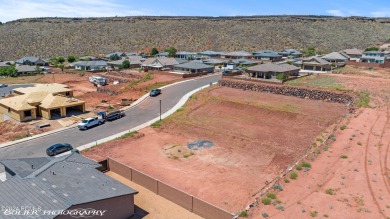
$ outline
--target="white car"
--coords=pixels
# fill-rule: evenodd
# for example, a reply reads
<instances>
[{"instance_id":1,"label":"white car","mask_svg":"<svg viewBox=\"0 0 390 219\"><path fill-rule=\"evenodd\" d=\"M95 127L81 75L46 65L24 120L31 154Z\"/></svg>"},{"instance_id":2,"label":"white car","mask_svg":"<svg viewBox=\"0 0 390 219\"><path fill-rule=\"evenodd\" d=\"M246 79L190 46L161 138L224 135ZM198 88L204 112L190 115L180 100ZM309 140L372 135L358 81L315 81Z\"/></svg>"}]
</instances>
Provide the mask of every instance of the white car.
<instances>
[{"instance_id":1,"label":"white car","mask_svg":"<svg viewBox=\"0 0 390 219\"><path fill-rule=\"evenodd\" d=\"M77 125L80 131L81 130L86 130L91 127L103 124L105 121L104 119L100 119L97 117L90 117L92 118L87 118L82 120L82 122Z\"/></svg>"}]
</instances>

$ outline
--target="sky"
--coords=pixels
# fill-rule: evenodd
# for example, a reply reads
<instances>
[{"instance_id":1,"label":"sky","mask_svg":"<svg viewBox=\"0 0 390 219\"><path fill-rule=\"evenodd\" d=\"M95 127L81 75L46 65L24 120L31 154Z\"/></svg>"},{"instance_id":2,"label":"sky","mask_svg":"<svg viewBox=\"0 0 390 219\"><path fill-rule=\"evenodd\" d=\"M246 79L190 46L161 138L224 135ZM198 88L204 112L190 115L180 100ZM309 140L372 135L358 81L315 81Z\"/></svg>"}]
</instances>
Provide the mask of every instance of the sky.
<instances>
[{"instance_id":1,"label":"sky","mask_svg":"<svg viewBox=\"0 0 390 219\"><path fill-rule=\"evenodd\" d=\"M154 16L240 16L263 15L321 15L344 16L388 17L390 17L390 0L282 0L181 0L0 0L0 21L5 22L23 18L42 17L98 17L147 15Z\"/></svg>"}]
</instances>

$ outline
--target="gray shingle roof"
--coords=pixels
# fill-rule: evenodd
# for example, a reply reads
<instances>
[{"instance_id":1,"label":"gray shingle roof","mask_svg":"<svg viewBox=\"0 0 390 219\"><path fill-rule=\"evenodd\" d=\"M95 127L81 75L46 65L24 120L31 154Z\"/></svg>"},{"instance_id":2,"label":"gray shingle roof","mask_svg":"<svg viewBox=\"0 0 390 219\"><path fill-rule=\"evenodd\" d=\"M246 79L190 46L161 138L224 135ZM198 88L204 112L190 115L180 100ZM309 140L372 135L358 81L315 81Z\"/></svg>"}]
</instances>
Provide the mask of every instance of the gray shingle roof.
<instances>
[{"instance_id":1,"label":"gray shingle roof","mask_svg":"<svg viewBox=\"0 0 390 219\"><path fill-rule=\"evenodd\" d=\"M198 54L194 52L180 51L175 53L177 54L175 55L196 55Z\"/></svg>"},{"instance_id":2,"label":"gray shingle roof","mask_svg":"<svg viewBox=\"0 0 390 219\"><path fill-rule=\"evenodd\" d=\"M236 64L240 64L247 65L255 64L256 62L251 61L247 59L242 58L240 59L236 59L228 61L229 62Z\"/></svg>"},{"instance_id":3,"label":"gray shingle roof","mask_svg":"<svg viewBox=\"0 0 390 219\"><path fill-rule=\"evenodd\" d=\"M204 51L197 54L211 56L215 56L223 54L223 52L219 52L209 50L205 51Z\"/></svg>"},{"instance_id":4,"label":"gray shingle roof","mask_svg":"<svg viewBox=\"0 0 390 219\"><path fill-rule=\"evenodd\" d=\"M35 62L39 60L39 58L30 56L31 57L24 57L15 61L17 63L21 63L21 64L27 61L35 63L33 62Z\"/></svg>"},{"instance_id":5,"label":"gray shingle roof","mask_svg":"<svg viewBox=\"0 0 390 219\"><path fill-rule=\"evenodd\" d=\"M214 59L207 59L202 61L204 62L202 63L209 64L221 64L224 62L222 60Z\"/></svg>"},{"instance_id":6,"label":"gray shingle roof","mask_svg":"<svg viewBox=\"0 0 390 219\"><path fill-rule=\"evenodd\" d=\"M122 56L126 56L126 54L122 52L115 52L107 54L103 57L105 58L109 58L113 55L116 55L120 57Z\"/></svg>"},{"instance_id":7,"label":"gray shingle roof","mask_svg":"<svg viewBox=\"0 0 390 219\"><path fill-rule=\"evenodd\" d=\"M246 57L252 56L252 53L251 53L244 51L237 51L233 52L229 52L224 54L226 56L234 56L243 57L248 56Z\"/></svg>"},{"instance_id":8,"label":"gray shingle roof","mask_svg":"<svg viewBox=\"0 0 390 219\"><path fill-rule=\"evenodd\" d=\"M34 72L36 71L36 67L35 66L23 65L19 65L21 66L16 66L17 71L20 72Z\"/></svg>"},{"instance_id":9,"label":"gray shingle roof","mask_svg":"<svg viewBox=\"0 0 390 219\"><path fill-rule=\"evenodd\" d=\"M281 57L283 56L278 53L278 52L270 50L265 50L261 51L255 52L253 56L258 57Z\"/></svg>"},{"instance_id":10,"label":"gray shingle roof","mask_svg":"<svg viewBox=\"0 0 390 219\"><path fill-rule=\"evenodd\" d=\"M100 60L96 61L81 61L74 64L74 66L91 66L89 67L96 66L107 66L107 62L105 61Z\"/></svg>"},{"instance_id":11,"label":"gray shingle roof","mask_svg":"<svg viewBox=\"0 0 390 219\"><path fill-rule=\"evenodd\" d=\"M322 59L329 60L343 60L347 61L350 57L347 55L343 53L336 52L332 52L332 53L327 54L321 57Z\"/></svg>"},{"instance_id":12,"label":"gray shingle roof","mask_svg":"<svg viewBox=\"0 0 390 219\"><path fill-rule=\"evenodd\" d=\"M314 56L312 57L305 58L301 61L304 63L311 62L315 62L319 64L325 65L329 65L331 64L327 61L321 58L321 57Z\"/></svg>"},{"instance_id":13,"label":"gray shingle roof","mask_svg":"<svg viewBox=\"0 0 390 219\"><path fill-rule=\"evenodd\" d=\"M33 158L10 160L1 160L0 163L5 165L7 171L11 171L16 174L0 184L0 203L5 206L39 206L43 209L48 210L62 210L67 209L71 206L120 196L139 193L95 169L101 165L77 153L72 154L56 158ZM31 164L37 165L33 171L31 168Z\"/></svg>"},{"instance_id":14,"label":"gray shingle roof","mask_svg":"<svg viewBox=\"0 0 390 219\"><path fill-rule=\"evenodd\" d=\"M286 64L282 64L278 65L273 63L264 63L266 64L262 64L250 67L246 70L252 71L263 72L284 72L296 70L297 70L301 69L297 67L292 65Z\"/></svg>"},{"instance_id":15,"label":"gray shingle roof","mask_svg":"<svg viewBox=\"0 0 390 219\"><path fill-rule=\"evenodd\" d=\"M203 62L196 61L193 61L189 62L181 64L175 65L174 67L182 68L193 69L203 69L214 68L214 66L207 65L202 63Z\"/></svg>"}]
</instances>

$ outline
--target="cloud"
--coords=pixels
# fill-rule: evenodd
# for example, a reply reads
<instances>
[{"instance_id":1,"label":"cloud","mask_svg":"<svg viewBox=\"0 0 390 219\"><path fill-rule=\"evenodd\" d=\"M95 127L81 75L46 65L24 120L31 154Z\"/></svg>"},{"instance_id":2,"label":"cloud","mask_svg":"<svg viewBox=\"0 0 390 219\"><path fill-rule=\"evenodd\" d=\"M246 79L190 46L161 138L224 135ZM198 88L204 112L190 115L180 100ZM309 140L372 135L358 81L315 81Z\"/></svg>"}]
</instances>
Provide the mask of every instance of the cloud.
<instances>
[{"instance_id":1,"label":"cloud","mask_svg":"<svg viewBox=\"0 0 390 219\"><path fill-rule=\"evenodd\" d=\"M371 12L371 14L370 12L371 16L376 17L390 17L390 8L387 8L383 9L380 11Z\"/></svg>"},{"instance_id":2,"label":"cloud","mask_svg":"<svg viewBox=\"0 0 390 219\"><path fill-rule=\"evenodd\" d=\"M331 15L336 16L345 16L345 14L339 10L327 10L326 12Z\"/></svg>"},{"instance_id":3,"label":"cloud","mask_svg":"<svg viewBox=\"0 0 390 219\"><path fill-rule=\"evenodd\" d=\"M0 21L4 22L22 18L43 17L98 17L121 16L153 15L162 15L154 11L147 9L142 9L140 10L132 8L129 3L123 4L115 3L115 1L105 0L69 0L65 1L49 0L0 0Z\"/></svg>"}]
</instances>

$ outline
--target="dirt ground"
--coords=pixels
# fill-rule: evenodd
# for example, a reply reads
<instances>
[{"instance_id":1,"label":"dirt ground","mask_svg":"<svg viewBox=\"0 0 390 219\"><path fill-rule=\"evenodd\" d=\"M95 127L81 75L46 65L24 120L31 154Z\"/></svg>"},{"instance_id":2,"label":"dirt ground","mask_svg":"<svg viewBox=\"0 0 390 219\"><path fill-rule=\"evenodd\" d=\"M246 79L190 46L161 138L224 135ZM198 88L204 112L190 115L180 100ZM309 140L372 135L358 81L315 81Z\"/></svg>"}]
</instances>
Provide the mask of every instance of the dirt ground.
<instances>
[{"instance_id":1,"label":"dirt ground","mask_svg":"<svg viewBox=\"0 0 390 219\"><path fill-rule=\"evenodd\" d=\"M390 218L390 161L388 157L390 145L390 124L389 119L390 81L387 77L390 70L383 70L373 73L365 73L361 70L356 73L350 72L346 74L325 76L331 77L347 89L359 92L369 92L371 100L368 108L360 108L356 113L346 117L334 134L335 141L329 141L316 156L312 157L312 167L310 171L295 170L298 174L298 178L293 181L287 174L290 183L285 183L283 179L279 183L284 187L283 191L270 190L271 193L275 193L281 204L265 205L261 203L249 211L249 218L256 218L265 213L272 218L310 218L314 217L325 218ZM277 210L278 205L283 206L283 210ZM307 82L312 85L312 82Z\"/></svg>"},{"instance_id":2,"label":"dirt ground","mask_svg":"<svg viewBox=\"0 0 390 219\"><path fill-rule=\"evenodd\" d=\"M201 219L201 217L168 200L162 197L127 179L113 172L107 172L106 174L124 184L134 189L140 193L135 195L135 204L136 206L135 211L135 215L130 219L142 219L140 218L149 219L167 219L165 218L174 219Z\"/></svg>"},{"instance_id":3,"label":"dirt ground","mask_svg":"<svg viewBox=\"0 0 390 219\"><path fill-rule=\"evenodd\" d=\"M230 212L240 212L252 198L252 195L256 193L289 165L305 153L312 145L313 140L325 129L339 120L341 116L347 112L347 107L339 104L308 100L292 97L238 90L224 87L216 87L192 96L187 104L174 115L164 120L160 128L146 128L140 131L144 136L139 138L116 140L89 150L84 154L97 161L109 156L144 172L158 179ZM192 150L193 155L186 152L187 156L176 156L166 152L167 148L185 146L190 142L203 139L210 140L216 145L210 148L205 148L198 150Z\"/></svg>"},{"instance_id":4,"label":"dirt ground","mask_svg":"<svg viewBox=\"0 0 390 219\"><path fill-rule=\"evenodd\" d=\"M81 118L95 115L97 111L104 110L111 110L111 106L118 109L124 106L119 105L123 98L135 101L149 91L154 88L160 87L178 81L183 80L180 75L171 74L164 72L155 71L151 76L150 80L141 81L130 86L131 82L115 85L110 84L103 87L114 91L122 91L117 95L110 95L106 93L97 92L97 88L93 84L89 82L89 76L95 75L104 77L104 74L99 73L97 74L85 73L78 71L64 69L64 73L59 69L51 68L53 73L42 75L0 79L1 83L13 84L30 83L56 83L67 84L74 92L75 97L86 102L86 107L87 113L78 116ZM29 134L34 135L75 124L81 119L67 117L57 120L46 120L44 119L21 123L15 121L11 121L4 123L0 123L0 143L20 139L25 137ZM130 74L137 75L142 78L147 73L130 70L123 70L124 74ZM44 124L49 123L50 127L38 129L36 127L37 124ZM125 77L113 77L117 79L127 79L135 82L138 79Z\"/></svg>"}]
</instances>

